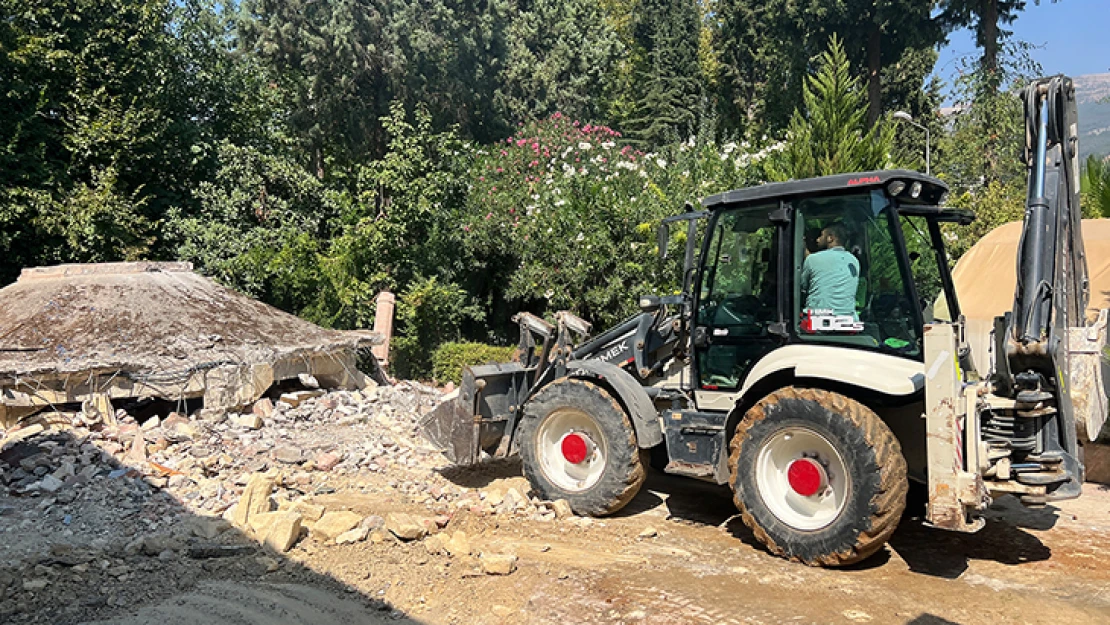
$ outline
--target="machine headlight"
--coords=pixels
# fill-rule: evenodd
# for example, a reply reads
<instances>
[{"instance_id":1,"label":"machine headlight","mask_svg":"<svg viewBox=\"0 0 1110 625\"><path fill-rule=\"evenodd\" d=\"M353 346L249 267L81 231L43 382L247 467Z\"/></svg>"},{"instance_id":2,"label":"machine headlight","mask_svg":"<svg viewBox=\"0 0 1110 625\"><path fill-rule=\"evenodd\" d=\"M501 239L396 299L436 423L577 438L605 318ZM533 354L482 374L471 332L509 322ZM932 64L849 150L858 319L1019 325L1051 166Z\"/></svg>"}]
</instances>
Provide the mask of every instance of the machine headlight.
<instances>
[{"instance_id":1,"label":"machine headlight","mask_svg":"<svg viewBox=\"0 0 1110 625\"><path fill-rule=\"evenodd\" d=\"M910 190L910 194L912 198L917 199L920 195L922 188L921 182L914 182L911 186Z\"/></svg>"},{"instance_id":2,"label":"machine headlight","mask_svg":"<svg viewBox=\"0 0 1110 625\"><path fill-rule=\"evenodd\" d=\"M887 189L888 193L892 196L896 196L904 190L906 186L904 182L899 180L895 180L888 184Z\"/></svg>"}]
</instances>

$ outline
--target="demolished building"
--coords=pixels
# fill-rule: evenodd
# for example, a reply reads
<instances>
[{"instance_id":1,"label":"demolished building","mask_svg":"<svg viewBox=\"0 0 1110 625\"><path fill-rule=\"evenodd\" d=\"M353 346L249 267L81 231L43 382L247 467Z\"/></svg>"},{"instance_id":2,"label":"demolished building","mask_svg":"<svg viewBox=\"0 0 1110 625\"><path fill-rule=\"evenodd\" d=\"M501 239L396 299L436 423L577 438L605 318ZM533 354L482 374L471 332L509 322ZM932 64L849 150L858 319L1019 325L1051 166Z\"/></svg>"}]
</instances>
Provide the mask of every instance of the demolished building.
<instances>
[{"instance_id":1,"label":"demolished building","mask_svg":"<svg viewBox=\"0 0 1110 625\"><path fill-rule=\"evenodd\" d=\"M357 368L361 357L370 375L381 375L368 349L383 339L371 331L341 331L326 329L235 292L193 272L191 263L136 262L58 266L24 269L18 281L0 290L0 426L6 427L45 408L79 404L83 412L112 418L114 402L152 398L178 402L201 399L206 410L224 411L252 403L273 387L287 381L309 379L326 388L362 388L368 384L368 374Z\"/></svg>"}]
</instances>

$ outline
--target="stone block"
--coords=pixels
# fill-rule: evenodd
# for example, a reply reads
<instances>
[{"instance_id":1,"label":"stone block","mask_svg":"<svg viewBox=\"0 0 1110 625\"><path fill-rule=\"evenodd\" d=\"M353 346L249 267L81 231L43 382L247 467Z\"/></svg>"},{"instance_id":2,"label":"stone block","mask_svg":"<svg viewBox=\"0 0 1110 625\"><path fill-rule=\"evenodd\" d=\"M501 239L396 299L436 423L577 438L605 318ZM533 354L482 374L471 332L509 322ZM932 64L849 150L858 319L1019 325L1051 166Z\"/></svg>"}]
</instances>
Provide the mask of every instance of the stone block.
<instances>
[{"instance_id":1,"label":"stone block","mask_svg":"<svg viewBox=\"0 0 1110 625\"><path fill-rule=\"evenodd\" d=\"M269 548L282 553L289 551L299 538L301 532L302 518L300 514L293 512L274 513L275 514L266 531L263 540L264 544Z\"/></svg>"},{"instance_id":2,"label":"stone block","mask_svg":"<svg viewBox=\"0 0 1110 625\"><path fill-rule=\"evenodd\" d=\"M405 513L390 513L386 520L386 528L394 535L400 539L405 540L418 540L427 535L428 530L422 520Z\"/></svg>"},{"instance_id":3,"label":"stone block","mask_svg":"<svg viewBox=\"0 0 1110 625\"><path fill-rule=\"evenodd\" d=\"M363 517L356 513L348 511L332 511L326 513L313 525L312 532L314 535L325 541L333 539L346 532L358 526Z\"/></svg>"},{"instance_id":4,"label":"stone block","mask_svg":"<svg viewBox=\"0 0 1110 625\"><path fill-rule=\"evenodd\" d=\"M257 472L250 477L241 497L235 507L235 511L233 515L233 521L237 526L247 528L250 517L254 514L269 512L271 508L270 496L274 487L274 479Z\"/></svg>"},{"instance_id":5,"label":"stone block","mask_svg":"<svg viewBox=\"0 0 1110 625\"><path fill-rule=\"evenodd\" d=\"M517 556L508 554L492 554L482 553L479 558L480 565L483 572L489 575L508 575L516 570Z\"/></svg>"}]
</instances>

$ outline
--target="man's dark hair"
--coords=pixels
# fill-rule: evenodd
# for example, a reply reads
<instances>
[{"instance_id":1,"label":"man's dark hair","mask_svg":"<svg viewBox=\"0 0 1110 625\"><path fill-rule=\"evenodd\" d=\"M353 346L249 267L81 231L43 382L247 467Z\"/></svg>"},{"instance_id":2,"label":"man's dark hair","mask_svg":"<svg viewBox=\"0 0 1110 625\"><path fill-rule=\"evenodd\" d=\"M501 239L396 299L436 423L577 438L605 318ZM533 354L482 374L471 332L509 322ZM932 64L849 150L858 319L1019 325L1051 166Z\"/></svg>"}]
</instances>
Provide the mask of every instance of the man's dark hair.
<instances>
[{"instance_id":1,"label":"man's dark hair","mask_svg":"<svg viewBox=\"0 0 1110 625\"><path fill-rule=\"evenodd\" d=\"M835 222L825 226L822 231L827 231L836 238L840 245L845 247L849 244L847 228L840 222Z\"/></svg>"}]
</instances>

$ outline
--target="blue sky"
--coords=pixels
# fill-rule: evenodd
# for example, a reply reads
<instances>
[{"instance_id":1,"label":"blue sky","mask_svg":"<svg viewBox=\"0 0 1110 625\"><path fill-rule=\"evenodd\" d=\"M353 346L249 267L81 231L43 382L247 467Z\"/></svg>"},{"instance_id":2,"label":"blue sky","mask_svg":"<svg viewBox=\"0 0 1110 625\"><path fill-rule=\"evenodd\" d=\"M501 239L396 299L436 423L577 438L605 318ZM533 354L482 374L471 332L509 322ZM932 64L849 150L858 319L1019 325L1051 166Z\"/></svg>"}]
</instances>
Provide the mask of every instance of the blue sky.
<instances>
[{"instance_id":1,"label":"blue sky","mask_svg":"<svg viewBox=\"0 0 1110 625\"><path fill-rule=\"evenodd\" d=\"M1110 72L1110 0L1064 0L1054 3L1049 0L1042 0L1039 7L1029 0L1027 7L1007 29L1013 31L1013 38L1034 44L1037 48L1032 51L1033 58L1041 64L1045 75L1063 73L1071 76ZM979 52L975 46L973 33L968 29L951 33L948 45L942 49L934 72L950 86L961 57L977 58Z\"/></svg>"}]
</instances>

